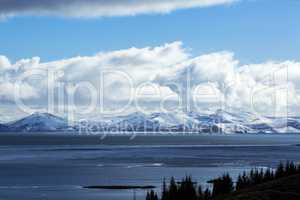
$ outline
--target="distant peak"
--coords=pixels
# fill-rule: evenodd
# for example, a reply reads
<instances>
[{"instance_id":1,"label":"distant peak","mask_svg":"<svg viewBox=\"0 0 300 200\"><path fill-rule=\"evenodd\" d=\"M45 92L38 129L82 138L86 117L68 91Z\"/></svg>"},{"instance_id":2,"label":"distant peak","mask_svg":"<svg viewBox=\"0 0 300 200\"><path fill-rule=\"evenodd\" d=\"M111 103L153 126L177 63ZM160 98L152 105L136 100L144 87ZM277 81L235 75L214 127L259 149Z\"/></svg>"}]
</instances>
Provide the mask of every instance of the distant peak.
<instances>
[{"instance_id":1,"label":"distant peak","mask_svg":"<svg viewBox=\"0 0 300 200\"><path fill-rule=\"evenodd\" d=\"M53 118L58 119L62 119L62 118L53 114L45 112L34 112L34 113L27 117L24 118L50 118L55 119Z\"/></svg>"},{"instance_id":2,"label":"distant peak","mask_svg":"<svg viewBox=\"0 0 300 200\"><path fill-rule=\"evenodd\" d=\"M40 116L38 117L47 116L54 116L54 115L49 113L43 112L34 112L34 113L30 115L32 116Z\"/></svg>"}]
</instances>

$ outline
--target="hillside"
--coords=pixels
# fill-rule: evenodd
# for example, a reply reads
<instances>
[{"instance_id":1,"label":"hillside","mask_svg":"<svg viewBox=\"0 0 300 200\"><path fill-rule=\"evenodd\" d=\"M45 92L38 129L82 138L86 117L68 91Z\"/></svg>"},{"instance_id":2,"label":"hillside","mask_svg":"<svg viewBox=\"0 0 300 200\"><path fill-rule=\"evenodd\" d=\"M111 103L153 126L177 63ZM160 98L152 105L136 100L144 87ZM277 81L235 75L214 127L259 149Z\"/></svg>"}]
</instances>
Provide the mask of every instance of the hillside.
<instances>
[{"instance_id":1,"label":"hillside","mask_svg":"<svg viewBox=\"0 0 300 200\"><path fill-rule=\"evenodd\" d=\"M40 132L47 131L52 131L67 130L68 126L68 122L64 119L51 114L45 113L35 113L31 115L23 118L19 120L6 124L5 127L10 131L31 132L35 132L42 131Z\"/></svg>"},{"instance_id":2,"label":"hillside","mask_svg":"<svg viewBox=\"0 0 300 200\"><path fill-rule=\"evenodd\" d=\"M47 113L36 113L12 122L0 125L0 132L67 132L96 133L107 132L105 133L136 132L143 132L178 133L182 132L205 133L224 133L228 134L239 133L300 133L300 119L296 117L283 118L266 117L253 113L240 111L230 112L223 110L216 110L209 113L187 112L168 112L170 113L159 112L147 114L137 112L122 116L116 116L106 119L101 118L94 120L89 119L85 120L80 120L73 122L71 126L66 119Z\"/></svg>"},{"instance_id":3,"label":"hillside","mask_svg":"<svg viewBox=\"0 0 300 200\"><path fill-rule=\"evenodd\" d=\"M252 187L251 188L238 191L225 198L221 198L218 200L299 200L300 198L300 175L295 175L291 176L272 181Z\"/></svg>"}]
</instances>

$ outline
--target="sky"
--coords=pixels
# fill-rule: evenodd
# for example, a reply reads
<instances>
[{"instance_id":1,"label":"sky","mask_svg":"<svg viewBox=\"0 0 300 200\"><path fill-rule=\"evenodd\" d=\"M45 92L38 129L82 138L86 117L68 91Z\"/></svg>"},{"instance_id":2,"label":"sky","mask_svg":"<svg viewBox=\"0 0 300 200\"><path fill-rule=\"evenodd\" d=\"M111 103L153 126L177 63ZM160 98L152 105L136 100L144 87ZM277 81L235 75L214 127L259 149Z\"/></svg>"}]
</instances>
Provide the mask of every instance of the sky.
<instances>
[{"instance_id":1,"label":"sky","mask_svg":"<svg viewBox=\"0 0 300 200\"><path fill-rule=\"evenodd\" d=\"M166 14L154 13L138 14L134 16L123 16L84 18L75 18L64 16L51 16L42 17L18 15L4 20L0 25L1 37L0 36L1 52L14 61L23 58L38 56L44 61L48 61L80 55L92 55L100 51L106 51L124 49L132 47L156 46L168 42L180 40L196 54L212 52L212 51L229 50L234 52L242 62L261 62L267 60L299 59L300 42L299 37L300 32L299 19L300 15L299 11L300 3L295 0L242 0L228 4L203 8L179 9Z\"/></svg>"},{"instance_id":2,"label":"sky","mask_svg":"<svg viewBox=\"0 0 300 200\"><path fill-rule=\"evenodd\" d=\"M76 0L72 1L64 0L30 0L23 2L16 0L0 0L0 56L0 99L2 110L16 109L15 86L18 85L22 91L19 98L32 106L41 105L50 95L44 94L45 88L43 81L46 77L37 79L28 78L21 83L16 82L21 76L33 69L49 70L54 69L62 73L62 77L54 79L65 84L69 83L76 84L87 80L98 89L98 69L120 70L133 79L132 85L128 86L129 82L119 78L124 75L105 75L107 88L117 94L106 94L104 98L113 107L127 101L128 91L133 88L137 90L141 84L150 82L159 88L161 96L175 95L186 96L190 93L183 85L188 70L192 73L190 85L194 91L198 86L204 91L209 86L222 100L244 108L248 107L253 95L253 87L264 91L274 89L274 85L280 88L288 88L288 91L276 90L276 112L286 106L286 98L293 99L289 103L297 115L298 95L300 72L300 21L300 3L296 0L177 0L150 1L144 0L123 1L119 0L106 1L102 0ZM79 104L91 101L92 97L87 90L80 88L75 100ZM268 105L274 109L270 99L263 99L271 95L267 92L257 98L259 108ZM153 97L153 102L143 103L153 108L161 101L161 97ZM182 91L175 89L170 83L178 84ZM19 117L15 110L9 119ZM59 95L55 93L55 98L59 99ZM293 74L285 73L286 69ZM65 87L62 93L67 93ZM205 103L209 108L211 103ZM62 99L63 104L68 100ZM269 81L269 74L273 81ZM84 96L89 96L87 101Z\"/></svg>"}]
</instances>

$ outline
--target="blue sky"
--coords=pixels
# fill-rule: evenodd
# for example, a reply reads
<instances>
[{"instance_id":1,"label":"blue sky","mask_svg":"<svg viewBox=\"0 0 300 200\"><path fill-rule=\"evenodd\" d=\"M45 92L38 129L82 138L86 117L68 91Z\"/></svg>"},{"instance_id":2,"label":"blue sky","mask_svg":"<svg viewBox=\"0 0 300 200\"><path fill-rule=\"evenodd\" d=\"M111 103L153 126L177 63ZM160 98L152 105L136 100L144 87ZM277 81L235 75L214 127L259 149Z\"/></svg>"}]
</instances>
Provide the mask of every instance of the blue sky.
<instances>
[{"instance_id":1,"label":"blue sky","mask_svg":"<svg viewBox=\"0 0 300 200\"><path fill-rule=\"evenodd\" d=\"M268 60L299 60L300 44L300 11L299 13L300 3L295 0L244 0L228 5L222 5L204 8L194 8L174 11L167 14L146 14L131 16L100 17L89 19L84 19L48 16L39 17L35 16L19 16L6 19L0 23L0 54L7 56L11 61L38 56L44 61L49 61L81 55L94 55L96 52L131 48L133 46L138 47L155 46L174 41L182 41L185 46L191 49L191 54L195 55L224 50L234 52L242 63L249 63L262 62Z\"/></svg>"}]
</instances>

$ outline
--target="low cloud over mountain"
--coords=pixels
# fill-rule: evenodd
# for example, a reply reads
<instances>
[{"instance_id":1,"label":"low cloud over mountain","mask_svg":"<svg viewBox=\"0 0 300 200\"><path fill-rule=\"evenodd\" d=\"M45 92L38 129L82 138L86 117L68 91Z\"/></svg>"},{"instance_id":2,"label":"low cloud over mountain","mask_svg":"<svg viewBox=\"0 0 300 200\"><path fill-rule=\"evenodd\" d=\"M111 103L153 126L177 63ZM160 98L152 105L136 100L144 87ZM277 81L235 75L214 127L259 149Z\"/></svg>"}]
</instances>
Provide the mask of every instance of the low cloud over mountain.
<instances>
[{"instance_id":1,"label":"low cloud over mountain","mask_svg":"<svg viewBox=\"0 0 300 200\"><path fill-rule=\"evenodd\" d=\"M266 115L287 113L287 105L290 109L290 114L297 115L299 114L300 62L288 60L279 62L275 61L267 61L263 63L242 65L232 52L222 51L193 57L180 41L156 47L134 48L108 52L101 52L93 56L77 57L49 62L42 62L39 57L31 58L25 58L13 63L5 56L0 56L0 74L2 78L0 82L0 99L2 103L7 102L11 104L20 103L28 105L34 105L51 103L48 99L56 106L95 105L83 111L94 113L101 103L105 104L105 109L123 108L127 110L145 109L156 110L160 111L168 107L181 109L183 105L179 103L190 104L190 109L195 110L205 107L220 106L237 107L250 110L260 111Z\"/></svg>"}]
</instances>

